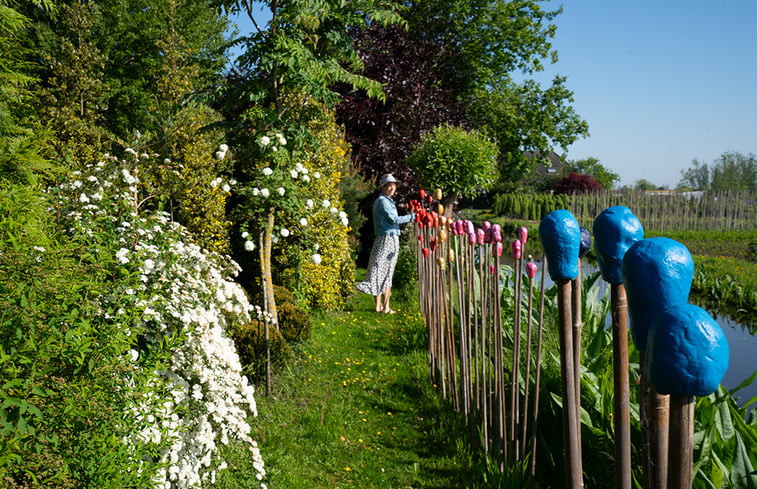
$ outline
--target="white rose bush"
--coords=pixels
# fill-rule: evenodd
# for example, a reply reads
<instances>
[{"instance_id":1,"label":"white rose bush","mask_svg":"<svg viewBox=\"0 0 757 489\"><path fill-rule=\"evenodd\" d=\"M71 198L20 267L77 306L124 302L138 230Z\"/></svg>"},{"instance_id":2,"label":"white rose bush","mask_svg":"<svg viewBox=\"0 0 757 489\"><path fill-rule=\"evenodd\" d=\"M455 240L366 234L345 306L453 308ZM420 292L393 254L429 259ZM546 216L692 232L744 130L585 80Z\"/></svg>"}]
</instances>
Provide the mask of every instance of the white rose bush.
<instances>
[{"instance_id":1,"label":"white rose bush","mask_svg":"<svg viewBox=\"0 0 757 489\"><path fill-rule=\"evenodd\" d=\"M220 448L233 442L246 445L254 471L253 476L264 489L265 466L247 420L257 414L254 390L242 373L242 366L228 331L253 319L270 320L259 308L250 304L244 291L232 278L241 270L230 258L204 250L192 242L186 230L162 212L143 212L140 207L147 199L138 192L139 157L130 151L126 162L109 156L86 170L90 174L76 173L54 193L56 210L71 234L93 237L99 262L113 269L114 286L111 295L98 298L108 319L119 324L133 341L132 348L123 354L132 369L127 384L140 394L123 417L127 427L123 443L133 448L133 457L140 469L151 473L155 488L166 489L194 488L215 482L218 471L227 467Z\"/></svg>"}]
</instances>

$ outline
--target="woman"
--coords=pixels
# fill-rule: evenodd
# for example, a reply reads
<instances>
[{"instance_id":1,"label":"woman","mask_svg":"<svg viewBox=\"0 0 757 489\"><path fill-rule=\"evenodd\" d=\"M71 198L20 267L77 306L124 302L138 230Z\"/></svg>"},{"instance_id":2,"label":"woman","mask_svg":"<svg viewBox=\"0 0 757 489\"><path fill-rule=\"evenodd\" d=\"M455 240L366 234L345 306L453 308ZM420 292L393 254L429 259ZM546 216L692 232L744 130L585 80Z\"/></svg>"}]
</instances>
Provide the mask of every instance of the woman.
<instances>
[{"instance_id":1,"label":"woman","mask_svg":"<svg viewBox=\"0 0 757 489\"><path fill-rule=\"evenodd\" d=\"M375 311L393 315L396 311L391 309L390 302L392 279L399 252L399 243L400 225L409 222L414 219L414 214L399 216L394 202L392 198L397 188L397 181L392 174L384 174L379 181L379 187L380 193L373 205L373 216L374 230L376 236L370 256L365 280L355 285L359 290L375 296Z\"/></svg>"}]
</instances>

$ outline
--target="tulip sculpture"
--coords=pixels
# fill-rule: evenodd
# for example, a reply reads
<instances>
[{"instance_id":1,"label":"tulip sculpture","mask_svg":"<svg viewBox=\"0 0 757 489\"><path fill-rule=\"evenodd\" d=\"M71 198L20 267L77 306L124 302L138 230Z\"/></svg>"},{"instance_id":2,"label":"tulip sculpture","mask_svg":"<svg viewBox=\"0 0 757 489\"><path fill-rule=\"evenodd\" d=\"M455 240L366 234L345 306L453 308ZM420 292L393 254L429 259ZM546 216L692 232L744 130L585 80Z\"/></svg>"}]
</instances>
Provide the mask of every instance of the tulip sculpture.
<instances>
[{"instance_id":1,"label":"tulip sculpture","mask_svg":"<svg viewBox=\"0 0 757 489\"><path fill-rule=\"evenodd\" d=\"M650 238L639 241L630 247L623 258L621 268L623 279L627 290L632 339L640 353L641 369L641 406L645 480L646 487L657 489L666 488L668 466L669 397L658 392L650 382L646 373L646 351L648 332L656 316L669 307L687 303L694 272L693 259L685 246L669 238Z\"/></svg>"},{"instance_id":2,"label":"tulip sculpture","mask_svg":"<svg viewBox=\"0 0 757 489\"><path fill-rule=\"evenodd\" d=\"M577 422L579 405L576 395L573 352L572 293L571 281L578 276L578 265L581 237L580 227L574 216L567 210L558 210L550 213L542 219L539 228L539 236L547 258L548 270L551 278L556 283L558 295L558 318L563 404L563 430L565 465L565 487L571 489L583 488L581 449L578 433L580 427Z\"/></svg>"},{"instance_id":3,"label":"tulip sculpture","mask_svg":"<svg viewBox=\"0 0 757 489\"><path fill-rule=\"evenodd\" d=\"M640 222L628 208L623 206L614 206L603 211L594 221L595 249L602 276L611 286L613 350L614 392L615 466L615 489L631 489L632 480L631 459L630 398L627 321L628 306L625 288L622 281L621 264L624 256L631 245L642 239L644 234L643 228Z\"/></svg>"}]
</instances>

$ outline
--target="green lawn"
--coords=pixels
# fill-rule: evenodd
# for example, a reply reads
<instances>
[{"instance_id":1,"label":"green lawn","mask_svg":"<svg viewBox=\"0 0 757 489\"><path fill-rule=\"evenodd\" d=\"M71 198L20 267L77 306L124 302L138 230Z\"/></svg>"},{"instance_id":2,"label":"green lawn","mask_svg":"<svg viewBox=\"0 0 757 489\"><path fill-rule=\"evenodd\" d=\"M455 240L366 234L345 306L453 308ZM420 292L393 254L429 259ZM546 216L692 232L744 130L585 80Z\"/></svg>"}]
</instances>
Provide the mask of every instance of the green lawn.
<instances>
[{"instance_id":1,"label":"green lawn","mask_svg":"<svg viewBox=\"0 0 757 489\"><path fill-rule=\"evenodd\" d=\"M373 297L361 295L352 300L346 312L315 315L312 340L295 348L295 357L282 372L277 373L272 396L266 398L259 388L258 406L259 416L253 423L253 431L262 451L268 473L266 483L271 489L344 488L437 488L465 488L484 487L486 474L467 442L465 428L429 381L425 348L425 328L417 308L394 305L398 312L395 316L372 312Z\"/></svg>"}]
</instances>

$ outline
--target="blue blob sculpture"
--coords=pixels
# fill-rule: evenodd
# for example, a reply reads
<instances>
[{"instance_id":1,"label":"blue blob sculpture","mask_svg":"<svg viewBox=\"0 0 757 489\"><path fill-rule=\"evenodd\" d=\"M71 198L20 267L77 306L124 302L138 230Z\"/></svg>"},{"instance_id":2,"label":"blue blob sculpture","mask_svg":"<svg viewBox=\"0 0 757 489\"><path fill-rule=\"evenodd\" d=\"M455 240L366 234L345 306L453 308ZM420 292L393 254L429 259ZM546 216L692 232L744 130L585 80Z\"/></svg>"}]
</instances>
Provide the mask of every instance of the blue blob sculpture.
<instances>
[{"instance_id":1,"label":"blue blob sculpture","mask_svg":"<svg viewBox=\"0 0 757 489\"><path fill-rule=\"evenodd\" d=\"M694 271L694 264L690 253L684 245L669 238L656 237L641 240L632 245L624 255L621 266L623 283L626 289L633 342L639 351L645 352L648 331L655 317L671 306L688 303Z\"/></svg>"},{"instance_id":2,"label":"blue blob sculpture","mask_svg":"<svg viewBox=\"0 0 757 489\"><path fill-rule=\"evenodd\" d=\"M615 285L623 283L621 265L624 255L632 245L644 237L644 231L641 223L631 210L624 206L614 206L604 210L594 221L593 228L595 239L595 249L599 266L604 280Z\"/></svg>"},{"instance_id":3,"label":"blue blob sculpture","mask_svg":"<svg viewBox=\"0 0 757 489\"><path fill-rule=\"evenodd\" d=\"M578 260L581 238L581 233L579 223L569 211L563 209L551 212L541 220L539 228L539 237L542 244L547 258L548 272L553 281L562 280L574 280L578 275Z\"/></svg>"},{"instance_id":4,"label":"blue blob sculpture","mask_svg":"<svg viewBox=\"0 0 757 489\"><path fill-rule=\"evenodd\" d=\"M592 242L591 235L587 228L582 227L580 228L581 236L579 251L579 258L582 260L591 248Z\"/></svg>"},{"instance_id":5,"label":"blue blob sculpture","mask_svg":"<svg viewBox=\"0 0 757 489\"><path fill-rule=\"evenodd\" d=\"M708 313L696 305L688 304L678 304L670 307L656 317L648 333L647 348L645 359L645 371L657 391L662 394L689 396L705 396L715 391L719 385L728 368L730 352L726 337L719 325Z\"/></svg>"}]
</instances>

